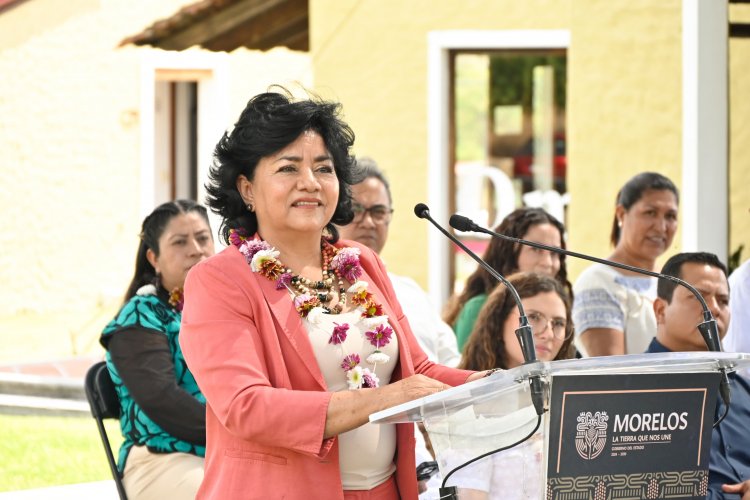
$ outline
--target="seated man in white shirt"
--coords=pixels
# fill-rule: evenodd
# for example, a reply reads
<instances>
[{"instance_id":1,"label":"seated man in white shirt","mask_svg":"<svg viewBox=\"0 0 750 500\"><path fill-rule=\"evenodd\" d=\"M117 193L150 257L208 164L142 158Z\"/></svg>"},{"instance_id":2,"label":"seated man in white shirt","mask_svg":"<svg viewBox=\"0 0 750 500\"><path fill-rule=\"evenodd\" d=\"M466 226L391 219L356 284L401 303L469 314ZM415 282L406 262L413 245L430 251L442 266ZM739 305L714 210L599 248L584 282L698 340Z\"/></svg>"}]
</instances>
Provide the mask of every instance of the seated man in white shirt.
<instances>
[{"instance_id":1,"label":"seated man in white shirt","mask_svg":"<svg viewBox=\"0 0 750 500\"><path fill-rule=\"evenodd\" d=\"M388 229L393 211L389 183L372 158L357 158L357 165L362 170L363 180L352 187L354 220L346 226L338 226L341 238L356 241L369 247L379 254L385 245L388 235ZM460 359L455 335L451 327L442 321L425 293L413 279L389 272L397 297L418 341L430 360L448 366L455 367Z\"/></svg>"}]
</instances>

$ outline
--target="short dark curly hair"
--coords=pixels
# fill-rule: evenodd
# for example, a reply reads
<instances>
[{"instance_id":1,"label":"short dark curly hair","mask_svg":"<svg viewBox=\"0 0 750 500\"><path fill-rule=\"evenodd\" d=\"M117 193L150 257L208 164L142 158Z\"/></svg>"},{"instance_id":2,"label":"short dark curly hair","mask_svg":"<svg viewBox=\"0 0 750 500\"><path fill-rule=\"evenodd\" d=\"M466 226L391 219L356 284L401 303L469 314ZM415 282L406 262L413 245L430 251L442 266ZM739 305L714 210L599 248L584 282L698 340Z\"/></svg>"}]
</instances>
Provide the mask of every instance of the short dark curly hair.
<instances>
[{"instance_id":1,"label":"short dark curly hair","mask_svg":"<svg viewBox=\"0 0 750 500\"><path fill-rule=\"evenodd\" d=\"M355 137L353 131L340 117L341 104L323 100L314 95L304 100L294 100L290 92L282 87L277 87L280 91L262 93L250 99L232 130L225 132L215 149L213 163L209 172L209 181L206 185L208 206L223 219L220 229L221 238L227 243L230 229L243 229L252 236L258 229L256 214L248 210L237 188L237 179L241 174L251 181L260 160L277 152L292 143L304 132L311 130L320 135L333 159L334 167L339 183L339 199L333 216L326 226L332 242L338 240L338 233L333 224L346 225L354 218L351 203L351 185L355 183L354 157L350 153Z\"/></svg>"}]
</instances>

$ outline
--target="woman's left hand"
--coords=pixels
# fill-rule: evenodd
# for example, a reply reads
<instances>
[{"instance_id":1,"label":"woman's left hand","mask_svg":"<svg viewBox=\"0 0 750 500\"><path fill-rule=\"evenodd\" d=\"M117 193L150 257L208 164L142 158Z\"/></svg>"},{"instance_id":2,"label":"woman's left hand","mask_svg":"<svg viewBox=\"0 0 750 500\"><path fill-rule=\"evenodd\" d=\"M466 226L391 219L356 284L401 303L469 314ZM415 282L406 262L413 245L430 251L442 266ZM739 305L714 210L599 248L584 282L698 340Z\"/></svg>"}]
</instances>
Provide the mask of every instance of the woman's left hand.
<instances>
[{"instance_id":1,"label":"woman's left hand","mask_svg":"<svg viewBox=\"0 0 750 500\"><path fill-rule=\"evenodd\" d=\"M490 369L492 370L487 370L474 373L467 378L466 382L470 382L486 377L499 370L500 369Z\"/></svg>"}]
</instances>

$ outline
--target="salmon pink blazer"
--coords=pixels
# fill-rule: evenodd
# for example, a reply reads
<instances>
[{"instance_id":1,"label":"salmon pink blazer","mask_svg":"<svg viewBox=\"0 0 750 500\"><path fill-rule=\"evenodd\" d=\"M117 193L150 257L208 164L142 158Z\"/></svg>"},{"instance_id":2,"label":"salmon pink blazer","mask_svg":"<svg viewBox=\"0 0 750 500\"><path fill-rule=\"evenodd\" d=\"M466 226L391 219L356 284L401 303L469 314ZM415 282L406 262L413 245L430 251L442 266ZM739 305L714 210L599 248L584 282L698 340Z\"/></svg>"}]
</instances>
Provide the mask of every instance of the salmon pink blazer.
<instances>
[{"instance_id":1,"label":"salmon pink blazer","mask_svg":"<svg viewBox=\"0 0 750 500\"><path fill-rule=\"evenodd\" d=\"M185 302L179 339L187 363L207 401L206 414L207 447L204 479L196 498L205 499L344 499L340 476L337 438L323 439L328 404L332 393L328 392L304 326L286 290L277 290L274 282L252 271L237 248L230 246L191 269L185 284ZM398 338L399 360L390 380L395 382L418 372L453 386L464 383L472 372L445 367L430 362L419 346L398 303L382 262L371 249L347 240L336 245L360 248L364 280L383 307ZM401 500L418 498L415 466L414 424L397 424L396 475Z\"/></svg>"}]
</instances>

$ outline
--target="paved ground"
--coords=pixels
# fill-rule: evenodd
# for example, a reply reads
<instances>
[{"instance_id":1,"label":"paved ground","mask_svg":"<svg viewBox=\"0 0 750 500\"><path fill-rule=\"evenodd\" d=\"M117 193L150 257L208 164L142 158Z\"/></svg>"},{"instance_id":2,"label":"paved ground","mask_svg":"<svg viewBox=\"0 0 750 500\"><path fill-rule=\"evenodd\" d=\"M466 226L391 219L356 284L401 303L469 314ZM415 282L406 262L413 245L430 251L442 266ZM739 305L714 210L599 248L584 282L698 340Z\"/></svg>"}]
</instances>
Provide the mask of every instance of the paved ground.
<instances>
[{"instance_id":1,"label":"paved ground","mask_svg":"<svg viewBox=\"0 0 750 500\"><path fill-rule=\"evenodd\" d=\"M119 497L114 482L110 480L108 481L103 481L45 488L7 492L0 493L0 500L45 500L49 499L60 500L79 500L86 499L117 500Z\"/></svg>"},{"instance_id":2,"label":"paved ground","mask_svg":"<svg viewBox=\"0 0 750 500\"><path fill-rule=\"evenodd\" d=\"M100 355L89 355L44 362L8 364L0 364L0 413L23 414L71 415L89 415L89 407L84 394L83 383L86 372L90 366L102 358Z\"/></svg>"},{"instance_id":3,"label":"paved ground","mask_svg":"<svg viewBox=\"0 0 750 500\"><path fill-rule=\"evenodd\" d=\"M46 362L7 364L0 365L0 372L12 373L44 377L62 378L66 379L82 381L88 368L97 361L103 360L103 354L101 355L91 355L59 360L54 360Z\"/></svg>"}]
</instances>

